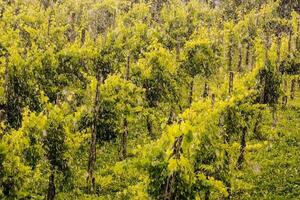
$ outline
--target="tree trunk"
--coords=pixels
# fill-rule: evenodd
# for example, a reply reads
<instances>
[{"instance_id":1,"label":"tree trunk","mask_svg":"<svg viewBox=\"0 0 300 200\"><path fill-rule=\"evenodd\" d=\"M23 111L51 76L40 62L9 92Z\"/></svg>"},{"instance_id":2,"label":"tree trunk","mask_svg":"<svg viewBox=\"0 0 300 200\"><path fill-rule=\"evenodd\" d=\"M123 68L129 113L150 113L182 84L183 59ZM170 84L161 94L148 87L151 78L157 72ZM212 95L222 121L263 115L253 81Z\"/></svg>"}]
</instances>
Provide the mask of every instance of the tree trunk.
<instances>
[{"instance_id":1,"label":"tree trunk","mask_svg":"<svg viewBox=\"0 0 300 200\"><path fill-rule=\"evenodd\" d=\"M221 116L219 120L219 126L221 133L222 137L223 135L225 149L224 150L224 171L225 173L230 174L230 157L229 153L227 149L230 143L231 138L230 137L230 133L225 129L224 128L224 116ZM228 195L225 199L230 199L231 197L231 183L230 178L226 177L225 177L223 181L227 189ZM229 115L228 117L230 117Z\"/></svg>"},{"instance_id":2,"label":"tree trunk","mask_svg":"<svg viewBox=\"0 0 300 200\"><path fill-rule=\"evenodd\" d=\"M282 107L283 109L286 108L287 102L288 102L288 98L287 93L286 95L288 88L287 90L288 86L287 82L285 79L283 82L284 87L283 85L284 96L282 98Z\"/></svg>"},{"instance_id":3,"label":"tree trunk","mask_svg":"<svg viewBox=\"0 0 300 200\"><path fill-rule=\"evenodd\" d=\"M180 56L180 43L177 38L176 47L176 59L179 60Z\"/></svg>"},{"instance_id":4,"label":"tree trunk","mask_svg":"<svg viewBox=\"0 0 300 200\"><path fill-rule=\"evenodd\" d=\"M100 87L103 82L103 76L98 71L97 76L97 80L96 93L94 105L94 114L92 128L90 146L89 156L88 165L88 171L87 184L87 188L88 192L93 192L94 190L94 175L93 173L95 168L96 160L96 152L97 132L97 125L99 113L100 91Z\"/></svg>"},{"instance_id":5,"label":"tree trunk","mask_svg":"<svg viewBox=\"0 0 300 200\"><path fill-rule=\"evenodd\" d=\"M8 107L10 92L10 87L9 72L10 74L9 67L9 55L7 52L5 55L5 74L4 87L5 103L5 111L6 119L9 114L9 108L8 110L9 105Z\"/></svg>"},{"instance_id":6,"label":"tree trunk","mask_svg":"<svg viewBox=\"0 0 300 200\"><path fill-rule=\"evenodd\" d=\"M241 170L244 162L244 157L246 145L246 139L247 127L244 127L242 131L242 134L240 146L240 154L237 161L237 169L240 170Z\"/></svg>"},{"instance_id":7,"label":"tree trunk","mask_svg":"<svg viewBox=\"0 0 300 200\"><path fill-rule=\"evenodd\" d=\"M164 200L170 200L174 199L172 195L173 195L173 189L174 191L173 185L175 181L174 176L173 174L172 174L168 176L167 182L164 195Z\"/></svg>"},{"instance_id":8,"label":"tree trunk","mask_svg":"<svg viewBox=\"0 0 300 200\"><path fill-rule=\"evenodd\" d=\"M147 115L146 120L148 133L151 138L155 137L154 136L153 132L153 128L151 120L149 116L150 115Z\"/></svg>"},{"instance_id":9,"label":"tree trunk","mask_svg":"<svg viewBox=\"0 0 300 200\"><path fill-rule=\"evenodd\" d=\"M211 97L211 104L212 108L214 108L215 102L215 94L212 94Z\"/></svg>"},{"instance_id":10,"label":"tree trunk","mask_svg":"<svg viewBox=\"0 0 300 200\"><path fill-rule=\"evenodd\" d=\"M273 125L272 125L274 129L277 125L277 110L275 105L272 109L272 115L273 121Z\"/></svg>"},{"instance_id":11,"label":"tree trunk","mask_svg":"<svg viewBox=\"0 0 300 200\"><path fill-rule=\"evenodd\" d=\"M174 118L174 116L175 114L173 110L173 107L171 107L170 110L170 112L167 123L169 125L173 124L175 116Z\"/></svg>"},{"instance_id":12,"label":"tree trunk","mask_svg":"<svg viewBox=\"0 0 300 200\"><path fill-rule=\"evenodd\" d=\"M47 195L47 200L54 200L55 198L56 190L55 185L55 181L54 172L52 172L49 178L49 181Z\"/></svg>"},{"instance_id":13,"label":"tree trunk","mask_svg":"<svg viewBox=\"0 0 300 200\"><path fill-rule=\"evenodd\" d=\"M279 70L279 68L281 60L281 38L280 33L277 33L277 47L276 51L277 55L277 67L278 65L277 70L278 72Z\"/></svg>"},{"instance_id":14,"label":"tree trunk","mask_svg":"<svg viewBox=\"0 0 300 200\"><path fill-rule=\"evenodd\" d=\"M230 72L229 77L229 94L232 94L233 90L233 86L234 74L231 70Z\"/></svg>"},{"instance_id":15,"label":"tree trunk","mask_svg":"<svg viewBox=\"0 0 300 200\"><path fill-rule=\"evenodd\" d=\"M124 130L124 131L121 138L121 149L120 147L121 151L121 160L124 160L126 158L127 154L127 149L128 133L128 122L126 116L124 118L124 124L123 122ZM129 80L130 70L130 56L128 56L127 59L126 67L125 80L127 81Z\"/></svg>"},{"instance_id":16,"label":"tree trunk","mask_svg":"<svg viewBox=\"0 0 300 200\"><path fill-rule=\"evenodd\" d=\"M282 97L282 109L285 109L287 105L287 103L288 97L286 95Z\"/></svg>"},{"instance_id":17,"label":"tree trunk","mask_svg":"<svg viewBox=\"0 0 300 200\"><path fill-rule=\"evenodd\" d=\"M122 135L121 142L121 160L122 160L126 159L127 155L127 147L128 131L128 122L126 118L124 120L124 131Z\"/></svg>"},{"instance_id":18,"label":"tree trunk","mask_svg":"<svg viewBox=\"0 0 300 200\"><path fill-rule=\"evenodd\" d=\"M191 105L193 100L193 96L194 84L194 77L193 77L189 85L189 108Z\"/></svg>"},{"instance_id":19,"label":"tree trunk","mask_svg":"<svg viewBox=\"0 0 300 200\"><path fill-rule=\"evenodd\" d=\"M283 85L284 88L283 89L285 93L286 93L288 89L288 85L287 80L284 80Z\"/></svg>"},{"instance_id":20,"label":"tree trunk","mask_svg":"<svg viewBox=\"0 0 300 200\"><path fill-rule=\"evenodd\" d=\"M84 27L81 32L81 46L83 46L85 42L86 36L86 30Z\"/></svg>"},{"instance_id":21,"label":"tree trunk","mask_svg":"<svg viewBox=\"0 0 300 200\"><path fill-rule=\"evenodd\" d=\"M249 63L250 69L254 69L253 68L255 64L256 58L250 50L249 59Z\"/></svg>"},{"instance_id":22,"label":"tree trunk","mask_svg":"<svg viewBox=\"0 0 300 200\"><path fill-rule=\"evenodd\" d=\"M291 91L290 98L293 99L295 98L295 93L296 85L296 81L294 78L291 82Z\"/></svg>"},{"instance_id":23,"label":"tree trunk","mask_svg":"<svg viewBox=\"0 0 300 200\"><path fill-rule=\"evenodd\" d=\"M174 189L173 186L175 182L175 179L174 174L172 174L168 176L167 182L164 195L164 200L169 200L176 199L178 198L174 197L173 196ZM172 149L173 151L170 157L175 157L173 158L177 160L180 159L181 154L182 150L183 135L176 137L176 138L173 145Z\"/></svg>"},{"instance_id":24,"label":"tree trunk","mask_svg":"<svg viewBox=\"0 0 300 200\"><path fill-rule=\"evenodd\" d=\"M226 188L228 195L225 199L230 200L231 198L231 183L230 178L226 178L226 180L224 180L224 183L227 189ZM225 170L228 174L230 171L230 161L229 154L227 150L225 150L225 163L224 161L225 166ZM227 142L226 144L228 144Z\"/></svg>"},{"instance_id":25,"label":"tree trunk","mask_svg":"<svg viewBox=\"0 0 300 200\"><path fill-rule=\"evenodd\" d=\"M255 122L253 132L256 137L260 139L262 139L262 137L260 133L259 134L259 129L262 119L263 115L262 117L262 112L259 111L259 113Z\"/></svg>"},{"instance_id":26,"label":"tree trunk","mask_svg":"<svg viewBox=\"0 0 300 200\"><path fill-rule=\"evenodd\" d=\"M299 14L297 19L298 19L297 27L297 31L296 44L296 49L299 50L300 50L300 37L299 39L300 31L300 17Z\"/></svg>"},{"instance_id":27,"label":"tree trunk","mask_svg":"<svg viewBox=\"0 0 300 200\"><path fill-rule=\"evenodd\" d=\"M245 63L246 67L249 67L249 63L251 62L249 62L250 48L250 41L247 40L246 47Z\"/></svg>"},{"instance_id":28,"label":"tree trunk","mask_svg":"<svg viewBox=\"0 0 300 200\"><path fill-rule=\"evenodd\" d=\"M205 192L205 197L204 198L205 200L209 200L210 196L210 191L209 190Z\"/></svg>"},{"instance_id":29,"label":"tree trunk","mask_svg":"<svg viewBox=\"0 0 300 200\"><path fill-rule=\"evenodd\" d=\"M69 42L74 42L76 38L75 25L75 21L76 13L74 12L72 12L70 17L69 18L69 23L70 27L67 31L67 37Z\"/></svg>"},{"instance_id":30,"label":"tree trunk","mask_svg":"<svg viewBox=\"0 0 300 200\"><path fill-rule=\"evenodd\" d=\"M208 97L209 93L209 87L206 81L204 87L203 98L204 98Z\"/></svg>"},{"instance_id":31,"label":"tree trunk","mask_svg":"<svg viewBox=\"0 0 300 200\"><path fill-rule=\"evenodd\" d=\"M290 55L292 48L292 30L290 30L289 33L288 46L288 52Z\"/></svg>"},{"instance_id":32,"label":"tree trunk","mask_svg":"<svg viewBox=\"0 0 300 200\"><path fill-rule=\"evenodd\" d=\"M47 35L49 38L50 34L51 24L52 21L51 16L51 12L48 18L48 22L47 31Z\"/></svg>"},{"instance_id":33,"label":"tree trunk","mask_svg":"<svg viewBox=\"0 0 300 200\"><path fill-rule=\"evenodd\" d=\"M265 93L266 83L266 79L265 74L261 73L260 73L259 77L260 81L259 79L260 82L259 82L261 89L260 93L260 97L259 102L262 104L266 103L265 102Z\"/></svg>"},{"instance_id":34,"label":"tree trunk","mask_svg":"<svg viewBox=\"0 0 300 200\"><path fill-rule=\"evenodd\" d=\"M233 57L232 59L233 54L232 56L233 52L232 54L233 49L232 44L232 40L231 37L229 43L228 57L229 61L228 59L228 71L232 71L232 63Z\"/></svg>"},{"instance_id":35,"label":"tree trunk","mask_svg":"<svg viewBox=\"0 0 300 200\"><path fill-rule=\"evenodd\" d=\"M224 162L223 169L228 175L230 171L230 158L229 154L227 150L227 146L229 145L230 141L230 136L226 131L224 128L224 115L221 115L219 119L219 126L220 134L223 138L223 143L225 147L224 152ZM231 193L231 185L230 178L224 177L223 181L227 189L228 195L229 196L224 199L230 199Z\"/></svg>"},{"instance_id":36,"label":"tree trunk","mask_svg":"<svg viewBox=\"0 0 300 200\"><path fill-rule=\"evenodd\" d=\"M239 56L238 59L238 63L237 68L239 73L243 72L242 71L242 49L241 44L239 44L238 51Z\"/></svg>"},{"instance_id":37,"label":"tree trunk","mask_svg":"<svg viewBox=\"0 0 300 200\"><path fill-rule=\"evenodd\" d=\"M204 196L204 200L209 200L210 196L210 191L208 187L207 190L205 192ZM206 177L206 180L209 180L208 172L206 170L204 173Z\"/></svg>"},{"instance_id":38,"label":"tree trunk","mask_svg":"<svg viewBox=\"0 0 300 200\"><path fill-rule=\"evenodd\" d=\"M130 72L130 56L127 57L126 65L125 80L128 81L129 80Z\"/></svg>"},{"instance_id":39,"label":"tree trunk","mask_svg":"<svg viewBox=\"0 0 300 200\"><path fill-rule=\"evenodd\" d=\"M266 64L268 60L269 62L269 53L270 39L270 35L267 31L266 33L265 38L265 62Z\"/></svg>"}]
</instances>

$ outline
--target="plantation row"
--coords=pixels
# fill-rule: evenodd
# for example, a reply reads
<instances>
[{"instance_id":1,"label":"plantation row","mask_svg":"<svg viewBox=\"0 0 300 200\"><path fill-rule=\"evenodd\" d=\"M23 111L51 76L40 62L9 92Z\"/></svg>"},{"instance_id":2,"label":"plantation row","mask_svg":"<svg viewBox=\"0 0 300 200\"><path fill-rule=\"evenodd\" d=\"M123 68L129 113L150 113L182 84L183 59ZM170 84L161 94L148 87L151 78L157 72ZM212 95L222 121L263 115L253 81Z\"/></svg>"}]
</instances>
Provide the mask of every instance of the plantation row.
<instances>
[{"instance_id":1,"label":"plantation row","mask_svg":"<svg viewBox=\"0 0 300 200\"><path fill-rule=\"evenodd\" d=\"M234 0L214 1L154 0L150 1L108 0L101 1L87 0L67 0L63 1L47 0L0 0L0 166L0 199L206 199L293 199L300 195L297 183L297 163L297 127L288 135L289 126L281 128L281 121L285 113L292 119L300 118L296 105L300 84L300 5L295 1L267 1L263 0L244 2ZM291 169L291 179L284 170L285 177L272 177L272 160L268 156L276 150L272 145L278 140L286 141L291 161L277 170ZM266 185L270 179L283 181L270 186Z\"/></svg>"}]
</instances>

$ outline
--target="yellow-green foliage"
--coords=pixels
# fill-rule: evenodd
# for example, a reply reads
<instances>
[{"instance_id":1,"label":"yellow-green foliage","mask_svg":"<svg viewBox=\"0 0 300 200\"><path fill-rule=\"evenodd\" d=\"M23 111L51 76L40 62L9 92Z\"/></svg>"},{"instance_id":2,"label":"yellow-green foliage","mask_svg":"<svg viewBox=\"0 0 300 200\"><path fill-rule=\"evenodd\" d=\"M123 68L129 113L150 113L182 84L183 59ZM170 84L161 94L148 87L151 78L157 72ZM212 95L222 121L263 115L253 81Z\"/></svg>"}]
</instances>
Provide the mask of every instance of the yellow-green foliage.
<instances>
[{"instance_id":1,"label":"yellow-green foliage","mask_svg":"<svg viewBox=\"0 0 300 200\"><path fill-rule=\"evenodd\" d=\"M295 199L300 196L297 181L299 138L299 64L300 56L299 7L295 1L247 1L149 0L145 1L125 0L0 0L0 199L209 199L229 198L234 199ZM94 166L93 161L93 147L96 148Z\"/></svg>"}]
</instances>

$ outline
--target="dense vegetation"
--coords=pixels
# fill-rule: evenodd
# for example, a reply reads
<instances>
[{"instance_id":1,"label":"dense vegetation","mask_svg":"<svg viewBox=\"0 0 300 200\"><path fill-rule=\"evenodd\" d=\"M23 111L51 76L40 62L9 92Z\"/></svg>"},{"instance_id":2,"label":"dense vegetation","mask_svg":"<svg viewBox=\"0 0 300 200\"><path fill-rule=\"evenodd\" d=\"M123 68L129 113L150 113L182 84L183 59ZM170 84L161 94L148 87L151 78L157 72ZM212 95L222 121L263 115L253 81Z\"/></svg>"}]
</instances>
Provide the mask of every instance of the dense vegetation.
<instances>
[{"instance_id":1,"label":"dense vegetation","mask_svg":"<svg viewBox=\"0 0 300 200\"><path fill-rule=\"evenodd\" d=\"M71 0L0 0L0 199L162 199L166 200L205 199L296 199L300 196L299 162L300 135L300 2L296 0Z\"/></svg>"}]
</instances>

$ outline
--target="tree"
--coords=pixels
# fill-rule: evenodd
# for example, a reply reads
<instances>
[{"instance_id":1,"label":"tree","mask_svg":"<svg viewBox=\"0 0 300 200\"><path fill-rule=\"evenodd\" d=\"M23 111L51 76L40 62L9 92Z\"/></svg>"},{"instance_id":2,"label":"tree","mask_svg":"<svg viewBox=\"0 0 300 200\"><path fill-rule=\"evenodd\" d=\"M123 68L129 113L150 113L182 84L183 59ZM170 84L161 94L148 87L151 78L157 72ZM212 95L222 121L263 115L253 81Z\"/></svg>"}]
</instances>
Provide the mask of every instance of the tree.
<instances>
[{"instance_id":1,"label":"tree","mask_svg":"<svg viewBox=\"0 0 300 200\"><path fill-rule=\"evenodd\" d=\"M43 134L44 134L43 143L47 159L50 165L50 170L49 183L46 196L47 200L51 200L55 199L56 193L57 193L55 185L55 176L56 172L63 172L64 176L68 176L68 164L65 155L67 148L65 140L66 140L66 136L64 131L63 116L58 107L54 107L52 112L49 113L48 120L46 125L46 129Z\"/></svg>"},{"instance_id":2,"label":"tree","mask_svg":"<svg viewBox=\"0 0 300 200\"><path fill-rule=\"evenodd\" d=\"M188 42L185 47L185 60L182 65L185 71L189 76L190 77L189 90L189 105L191 105L193 96L194 84L194 78L198 75L199 75L205 78L209 78L215 71L217 66L217 58L211 46L210 42L203 40L195 39Z\"/></svg>"},{"instance_id":3,"label":"tree","mask_svg":"<svg viewBox=\"0 0 300 200\"><path fill-rule=\"evenodd\" d=\"M140 84L142 84L143 89L145 87L146 99L149 109L149 113L146 117L147 128L150 136L152 137L154 136L152 123L151 116L151 112L156 108L158 108L159 104L163 102L172 102L176 97L177 93L175 85L174 78L177 73L177 64L175 61L174 56L170 53L158 43L155 43L150 46L150 51L145 54L145 58L140 59L138 62L137 68L133 70L133 74L138 74L141 78Z\"/></svg>"}]
</instances>

